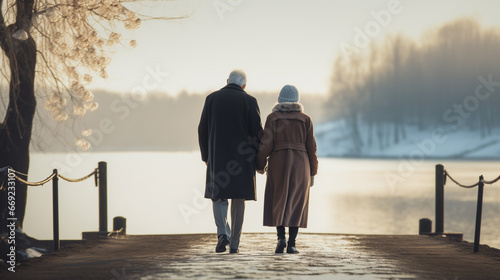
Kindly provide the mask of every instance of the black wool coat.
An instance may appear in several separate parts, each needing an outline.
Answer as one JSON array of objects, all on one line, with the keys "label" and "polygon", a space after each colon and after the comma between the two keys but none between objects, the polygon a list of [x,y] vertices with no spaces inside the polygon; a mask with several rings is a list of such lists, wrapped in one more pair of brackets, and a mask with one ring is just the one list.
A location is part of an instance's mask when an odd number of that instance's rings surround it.
[{"label": "black wool coat", "polygon": [[198,129],[199,141],[202,159],[207,165],[205,198],[216,199],[220,198],[229,199],[237,199],[256,200],[255,182],[256,158],[262,133],[262,128],[259,107],[256,99],[248,94],[239,86],[235,84],[229,84],[223,88],[207,96]]}]

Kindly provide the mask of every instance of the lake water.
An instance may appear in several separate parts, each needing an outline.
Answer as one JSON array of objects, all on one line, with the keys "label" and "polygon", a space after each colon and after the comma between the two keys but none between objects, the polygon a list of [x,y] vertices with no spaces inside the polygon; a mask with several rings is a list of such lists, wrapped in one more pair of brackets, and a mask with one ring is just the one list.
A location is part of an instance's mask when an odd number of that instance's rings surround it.
[{"label": "lake water", "polygon": [[[430,218],[434,222],[434,195],[435,165],[441,163],[458,180],[467,184],[475,183],[481,173],[488,181],[500,174],[500,162],[490,161],[431,161],[409,162],[404,160],[346,159],[320,158],[320,169],[311,192],[308,228],[300,232],[371,234],[418,234],[419,218]],[[203,199],[205,165],[201,162],[199,153],[134,152],[128,153],[42,154],[33,154],[31,160],[30,181],[39,181],[51,174],[53,168],[58,168],[60,174],[72,178],[79,178],[91,172],[100,160],[108,162],[108,230],[112,230],[112,217],[123,216],[127,218],[127,234],[216,233],[210,200]],[[98,231],[98,191],[92,179],[79,183],[70,183],[60,180],[60,239],[80,239],[83,231]],[[474,235],[477,189],[463,189],[449,181],[445,187],[445,232],[463,232],[465,241],[473,241]],[[51,182],[41,187],[29,187],[28,204],[24,228],[29,235],[41,239],[52,239],[52,209]],[[481,242],[500,249],[500,183],[485,186]],[[265,177],[258,174],[257,184],[258,196],[257,201],[247,201],[243,232],[274,232],[274,228],[262,226]]]}]

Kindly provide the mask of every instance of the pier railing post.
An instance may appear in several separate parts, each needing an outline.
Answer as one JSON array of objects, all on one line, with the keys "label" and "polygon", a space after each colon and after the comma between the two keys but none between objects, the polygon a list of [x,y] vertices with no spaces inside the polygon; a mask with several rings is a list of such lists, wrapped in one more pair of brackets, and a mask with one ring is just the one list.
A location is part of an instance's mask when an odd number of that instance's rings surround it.
[{"label": "pier railing post", "polygon": [[435,233],[444,233],[444,165],[438,164],[435,168],[436,172],[435,191],[435,218],[436,224]]},{"label": "pier railing post", "polygon": [[98,163],[99,181],[99,232],[107,232],[107,176],[107,163],[102,161]]},{"label": "pier railing post", "polygon": [[483,182],[483,176],[479,176],[478,195],[477,201],[476,222],[475,228],[474,247],[474,252],[478,252],[479,248],[480,239],[481,221],[482,212],[483,196],[484,183]]},{"label": "pier railing post", "polygon": [[58,196],[58,173],[57,168],[53,170],[54,177],[52,178],[53,190],[53,245],[54,251],[56,251],[60,248],[59,231],[59,217]]}]

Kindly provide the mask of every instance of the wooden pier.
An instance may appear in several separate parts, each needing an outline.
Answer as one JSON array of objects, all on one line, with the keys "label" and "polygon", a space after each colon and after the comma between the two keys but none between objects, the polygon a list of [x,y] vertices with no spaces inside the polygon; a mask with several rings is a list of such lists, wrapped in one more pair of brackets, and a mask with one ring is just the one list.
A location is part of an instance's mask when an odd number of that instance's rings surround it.
[{"label": "wooden pier", "polygon": [[133,235],[115,238],[105,238],[67,246],[57,251],[19,265],[14,273],[1,269],[0,279],[187,279],[261,279],[392,279],[500,279],[500,251],[481,244],[481,251],[473,253],[473,244],[439,236],[419,235],[360,235],[338,234],[316,234],[300,232],[297,241],[298,254],[274,254],[276,236],[271,233],[246,233],[242,235],[239,254],[215,253],[216,238],[215,234],[157,235]]}]

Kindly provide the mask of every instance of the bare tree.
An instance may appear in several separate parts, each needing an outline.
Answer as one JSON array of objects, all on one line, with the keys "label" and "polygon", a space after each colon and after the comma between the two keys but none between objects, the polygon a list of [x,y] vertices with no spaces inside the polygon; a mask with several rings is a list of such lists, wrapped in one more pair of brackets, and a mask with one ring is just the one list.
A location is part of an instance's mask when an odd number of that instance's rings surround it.
[{"label": "bare tree", "polygon": [[[18,171],[21,177],[27,178],[29,166],[29,149],[37,101],[37,97],[43,97],[45,101],[45,108],[51,112],[55,122],[62,122],[72,118],[82,116],[88,111],[95,111],[99,105],[93,101],[94,95],[85,87],[97,76],[107,78],[106,67],[110,62],[110,47],[120,42],[123,36],[115,30],[122,29],[134,29],[140,26],[141,20],[138,14],[125,6],[125,0],[0,0],[0,33],[3,63],[0,70],[4,79],[8,81],[8,103],[5,116],[0,126],[0,167],[9,166]],[[18,182],[16,186],[16,209],[17,227],[22,228],[25,213],[27,194],[27,186]],[[82,138],[75,139],[75,144],[85,150],[91,145]],[[0,233],[4,235],[6,228],[2,225]],[[83,137],[92,132],[84,129]],[[2,199],[2,211],[7,207]],[[132,40],[129,44],[133,48],[136,42]],[[2,216],[2,223],[6,222]]]},{"label": "bare tree", "polygon": [[[500,44],[500,28],[482,28],[476,21],[469,19],[460,19],[444,25],[438,29],[428,33],[424,40],[417,42],[399,35],[387,38],[383,44],[377,45],[373,44],[366,52],[353,57],[347,62],[335,64],[330,95],[336,108],[346,110],[341,117],[351,126],[345,134],[350,134],[355,147],[359,147],[363,142],[359,135],[367,136],[368,148],[376,138],[380,150],[404,140],[407,136],[407,129],[412,126],[420,130],[442,128],[449,130],[464,129],[475,131],[482,137],[486,137],[494,133],[494,129],[500,128],[499,121],[500,111],[493,109],[500,106],[500,98],[496,88],[498,78],[500,59],[496,54]],[[367,126],[368,133],[351,133]]]}]

